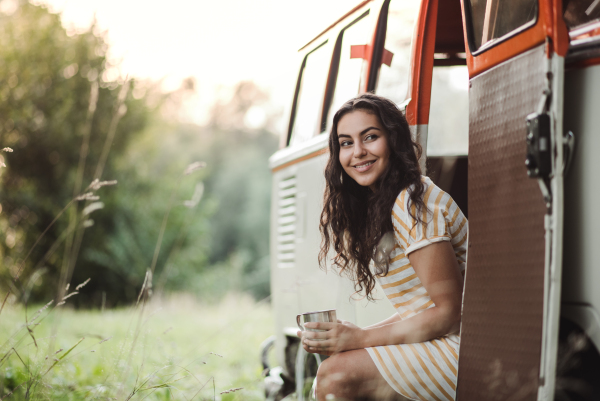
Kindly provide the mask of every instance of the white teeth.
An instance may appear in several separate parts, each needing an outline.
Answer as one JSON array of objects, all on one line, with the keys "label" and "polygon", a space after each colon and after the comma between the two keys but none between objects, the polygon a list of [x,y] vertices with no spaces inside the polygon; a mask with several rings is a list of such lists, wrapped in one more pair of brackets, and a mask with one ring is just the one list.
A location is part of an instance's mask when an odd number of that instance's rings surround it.
[{"label": "white teeth", "polygon": [[374,161],[369,161],[371,162],[368,162],[364,164],[355,166],[355,168],[363,168],[371,165],[374,164]]}]

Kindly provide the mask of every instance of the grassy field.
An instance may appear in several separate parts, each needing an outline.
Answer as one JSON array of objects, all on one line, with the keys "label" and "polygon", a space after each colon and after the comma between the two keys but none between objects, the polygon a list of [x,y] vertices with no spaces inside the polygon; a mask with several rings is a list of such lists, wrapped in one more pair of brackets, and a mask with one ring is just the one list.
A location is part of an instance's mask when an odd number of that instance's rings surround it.
[{"label": "grassy field", "polygon": [[[229,296],[219,304],[210,305],[197,302],[193,297],[179,296],[162,301],[154,300],[143,307],[100,311],[96,310],[76,311],[65,305],[44,310],[28,327],[33,331],[30,336],[25,325],[25,310],[22,306],[7,305],[0,316],[0,399],[13,400],[222,400],[263,400],[261,368],[258,352],[260,343],[274,332],[269,302],[256,302],[244,296]],[[27,314],[30,321],[41,306],[28,308]]]}]

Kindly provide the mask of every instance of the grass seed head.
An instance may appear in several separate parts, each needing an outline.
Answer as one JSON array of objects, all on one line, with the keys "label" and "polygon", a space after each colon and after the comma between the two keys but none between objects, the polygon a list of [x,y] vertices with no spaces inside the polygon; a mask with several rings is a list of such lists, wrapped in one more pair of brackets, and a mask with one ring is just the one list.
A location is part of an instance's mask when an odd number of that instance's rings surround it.
[{"label": "grass seed head", "polygon": [[91,279],[92,278],[89,278],[83,282],[77,286],[76,286],[75,290],[78,291],[86,285]]},{"label": "grass seed head", "polygon": [[83,209],[82,214],[84,216],[86,216],[97,210],[104,208],[104,203],[102,202],[94,202],[90,204]]},{"label": "grass seed head", "polygon": [[101,188],[101,187],[108,186],[116,185],[117,184],[117,180],[113,180],[101,181],[98,179],[94,179],[91,184],[90,184],[86,190],[90,190],[95,191]]},{"label": "grass seed head", "polygon": [[62,301],[64,301],[69,298],[75,295],[79,294],[79,292],[77,291],[73,291],[75,292],[72,292],[64,297],[63,297]]},{"label": "grass seed head", "polygon": [[99,197],[93,194],[93,192],[88,192],[75,197],[76,202],[77,201],[82,201],[87,200],[92,201],[96,201],[100,199]]},{"label": "grass seed head", "polygon": [[54,301],[52,300],[49,302],[34,314],[34,315],[30,320],[30,322],[32,322],[40,316],[42,312],[48,308]]},{"label": "grass seed head", "polygon": [[113,336],[106,338],[99,342],[98,344],[101,344],[105,342],[110,340],[112,337]]},{"label": "grass seed head", "polygon": [[196,162],[189,164],[185,170],[184,171],[184,175],[188,175],[196,171],[206,167],[206,163],[204,162]]},{"label": "grass seed head", "polygon": [[244,389],[241,387],[239,388],[234,388],[218,393],[220,394],[224,394],[231,393]]}]

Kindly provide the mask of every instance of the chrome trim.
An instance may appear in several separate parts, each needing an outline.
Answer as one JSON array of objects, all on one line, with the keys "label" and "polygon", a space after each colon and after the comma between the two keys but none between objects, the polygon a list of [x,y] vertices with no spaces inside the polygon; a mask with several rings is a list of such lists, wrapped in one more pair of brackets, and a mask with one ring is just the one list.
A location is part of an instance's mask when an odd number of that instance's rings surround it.
[{"label": "chrome trim", "polygon": [[573,39],[570,43],[569,49],[569,53],[576,51],[578,51],[585,48],[594,47],[600,45],[600,36],[595,36],[593,37],[586,38],[574,40]]},{"label": "chrome trim", "polygon": [[600,36],[595,36],[593,37],[580,39],[571,41],[570,44],[568,53],[565,59],[567,63],[571,63],[591,58],[600,57]]},{"label": "chrome trim", "polygon": [[580,26],[576,28],[571,30],[569,33],[570,38],[572,39],[578,36],[585,34],[598,28],[600,28],[600,21],[596,20]]}]

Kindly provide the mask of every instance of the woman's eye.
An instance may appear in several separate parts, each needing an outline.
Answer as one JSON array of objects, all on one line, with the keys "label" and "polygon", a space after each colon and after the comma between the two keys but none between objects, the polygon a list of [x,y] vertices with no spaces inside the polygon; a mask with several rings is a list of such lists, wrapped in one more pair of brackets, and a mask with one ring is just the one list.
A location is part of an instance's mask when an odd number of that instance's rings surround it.
[{"label": "woman's eye", "polygon": [[368,141],[377,139],[377,135],[371,134],[370,134],[365,137],[365,141]]},{"label": "woman's eye", "polygon": [[351,142],[349,141],[342,141],[340,144],[341,147],[345,147],[351,145]]}]

